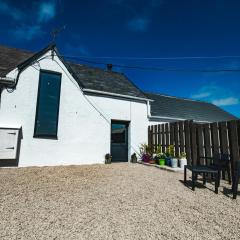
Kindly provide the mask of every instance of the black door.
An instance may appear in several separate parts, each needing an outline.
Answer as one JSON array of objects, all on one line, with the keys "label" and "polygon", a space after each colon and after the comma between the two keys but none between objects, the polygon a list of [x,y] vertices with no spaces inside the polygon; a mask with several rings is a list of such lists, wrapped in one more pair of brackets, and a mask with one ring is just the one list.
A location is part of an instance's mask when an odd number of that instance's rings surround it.
[{"label": "black door", "polygon": [[128,125],[130,125],[126,122],[112,121],[111,126],[111,148],[112,162],[127,162],[128,160]]}]

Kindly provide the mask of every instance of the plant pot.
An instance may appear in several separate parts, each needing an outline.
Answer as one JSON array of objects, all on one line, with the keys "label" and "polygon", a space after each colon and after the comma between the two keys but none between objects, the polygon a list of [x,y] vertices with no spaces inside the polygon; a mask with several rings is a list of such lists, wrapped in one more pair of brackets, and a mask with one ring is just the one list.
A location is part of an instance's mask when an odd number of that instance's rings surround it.
[{"label": "plant pot", "polygon": [[160,166],[164,166],[165,164],[165,159],[159,159],[159,164]]},{"label": "plant pot", "polygon": [[184,166],[187,165],[187,159],[185,158],[181,158],[183,159],[179,159],[179,167],[182,169],[184,169]]},{"label": "plant pot", "polygon": [[170,166],[171,166],[171,158],[167,157],[165,159],[165,165]]},{"label": "plant pot", "polygon": [[176,158],[172,158],[171,161],[171,167],[173,168],[177,168],[178,166],[178,159]]}]

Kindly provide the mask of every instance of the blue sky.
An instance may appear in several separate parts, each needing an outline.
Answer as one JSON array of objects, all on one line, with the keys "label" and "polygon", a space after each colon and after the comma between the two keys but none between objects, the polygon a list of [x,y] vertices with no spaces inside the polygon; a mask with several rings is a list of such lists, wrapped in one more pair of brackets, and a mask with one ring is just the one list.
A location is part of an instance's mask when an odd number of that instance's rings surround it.
[{"label": "blue sky", "polygon": [[[203,56],[213,57],[218,56],[240,56],[240,1],[236,0],[136,0],[101,0],[77,1],[57,0],[35,1],[22,0],[14,1],[0,0],[0,44],[37,51],[48,44],[51,40],[51,30],[66,25],[65,29],[60,33],[56,40],[59,51],[64,55],[87,56],[91,61],[124,65],[178,69],[185,69],[181,72],[132,69],[120,67],[114,67],[115,71],[123,72],[137,85],[145,91],[158,92],[170,95],[201,100],[211,102],[240,117],[240,72],[192,72],[191,69],[240,69],[240,58],[204,59],[177,59],[147,60],[125,59],[125,57],[148,58],[196,57]],[[92,57],[115,57],[112,59],[92,59]]]}]

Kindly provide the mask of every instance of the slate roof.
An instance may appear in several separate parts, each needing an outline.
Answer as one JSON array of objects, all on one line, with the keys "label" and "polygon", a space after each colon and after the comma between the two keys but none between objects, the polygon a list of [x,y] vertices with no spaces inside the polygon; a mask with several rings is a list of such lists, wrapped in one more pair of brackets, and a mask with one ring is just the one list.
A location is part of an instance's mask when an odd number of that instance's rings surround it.
[{"label": "slate roof", "polygon": [[75,74],[78,80],[79,81],[80,81],[84,88],[107,92],[126,95],[136,97],[146,98],[146,97],[142,91],[138,88],[123,74],[100,69],[100,68],[89,67],[85,65],[70,63],[69,65]]},{"label": "slate roof", "polygon": [[1,46],[0,44],[0,77],[6,76],[6,74],[10,72],[12,70],[18,65],[27,59],[34,55],[35,54],[28,51],[22,50],[21,50],[14,48],[10,48],[5,46]]},{"label": "slate roof", "polygon": [[[84,88],[101,91],[120,94],[130,96],[137,97],[146,98],[143,92],[136,86],[123,74],[98,68],[88,66],[80,64],[64,61],[61,57],[61,59],[65,65],[82,88]],[[17,67],[23,68],[31,62],[31,60],[35,60],[37,58],[45,52],[56,46],[53,45],[49,45],[49,46],[37,53],[33,53],[23,50],[16,49],[3,46],[0,46],[0,76],[2,77],[12,70]]]},{"label": "slate roof", "polygon": [[147,97],[154,100],[154,102],[151,102],[151,114],[154,118],[154,116],[158,116],[183,119],[190,120],[200,121],[205,122],[205,121],[210,122],[216,122],[223,121],[236,120],[237,118],[217,106],[210,103],[200,101],[196,101],[188,99],[184,99],[170,96],[166,96],[161,94],[145,93]]}]

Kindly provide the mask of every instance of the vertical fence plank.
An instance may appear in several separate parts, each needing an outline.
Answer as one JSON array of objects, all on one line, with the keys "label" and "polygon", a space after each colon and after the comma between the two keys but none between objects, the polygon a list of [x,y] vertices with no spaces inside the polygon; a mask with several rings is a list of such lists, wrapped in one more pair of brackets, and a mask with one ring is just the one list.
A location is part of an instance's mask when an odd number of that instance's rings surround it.
[{"label": "vertical fence plank", "polygon": [[162,144],[162,150],[164,154],[166,151],[165,143],[166,145],[165,140],[165,126],[163,123],[161,126],[161,130]]},{"label": "vertical fence plank", "polygon": [[[229,154],[229,149],[227,131],[227,122],[221,122],[217,125],[219,125],[219,132],[220,146],[220,150],[221,154]],[[223,171],[222,174],[223,179],[225,179],[225,171]]]},{"label": "vertical fence plank", "polygon": [[148,144],[150,147],[151,143],[151,130],[149,125],[148,127]]},{"label": "vertical fence plank", "polygon": [[161,145],[162,145],[161,140],[161,125],[159,123],[157,126],[158,128],[157,132],[158,130],[158,135],[157,133],[158,137],[158,144]]},{"label": "vertical fence plank", "polygon": [[236,121],[230,121],[229,123],[228,121],[229,143],[231,159],[232,170],[232,174],[234,173],[235,165],[236,167],[236,162],[239,161],[239,149],[238,132],[238,122]]},{"label": "vertical fence plank", "polygon": [[210,125],[211,124],[204,124],[204,139],[205,155],[207,157],[212,157],[212,153],[211,140]]},{"label": "vertical fence plank", "polygon": [[195,123],[191,123],[190,127],[191,133],[191,146],[192,160],[192,164],[195,165],[197,164],[197,141],[196,136],[197,138],[196,129],[196,125]]},{"label": "vertical fence plank", "polygon": [[205,163],[204,158],[200,158],[205,156],[204,142],[203,133],[203,126],[202,124],[198,124],[197,127],[197,146],[198,144],[197,150],[198,150],[197,152],[198,156],[197,158],[199,162],[197,163],[202,164],[204,164]]},{"label": "vertical fence plank", "polygon": [[181,153],[185,152],[184,145],[185,144],[184,141],[184,122],[183,121],[179,123],[179,133],[180,147],[180,153]]},{"label": "vertical fence plank", "polygon": [[158,127],[157,129],[157,125],[155,125],[154,128],[155,135],[154,136],[155,148],[155,152],[156,152],[158,144],[158,140],[157,131]]},{"label": "vertical fence plank", "polygon": [[166,122],[165,127],[166,141],[166,148],[168,148],[170,143],[169,129],[169,124],[167,123]]},{"label": "vertical fence plank", "polygon": [[179,126],[178,122],[175,122],[174,127],[174,137],[175,149],[175,153],[176,157],[179,157],[179,133],[178,126],[179,128],[178,124]]},{"label": "vertical fence plank", "polygon": [[151,151],[155,150],[154,149],[154,137],[153,128],[153,124],[150,128],[151,136],[151,142],[150,147],[151,145]]},{"label": "vertical fence plank", "polygon": [[212,123],[211,122],[211,127],[212,143],[213,155],[215,155],[219,154],[219,148],[220,150],[219,143],[218,128],[218,123],[216,122]]},{"label": "vertical fence plank", "polygon": [[184,122],[185,138],[185,150],[187,157],[187,163],[190,164],[191,164],[191,146],[190,139],[191,141],[190,134],[190,121],[186,121]]},{"label": "vertical fence plank", "polygon": [[227,122],[221,122],[220,124],[219,122],[219,127],[220,143],[220,149],[222,154],[228,154],[229,152],[228,140],[227,131]]},{"label": "vertical fence plank", "polygon": [[174,145],[174,123],[170,123],[170,145]]}]

